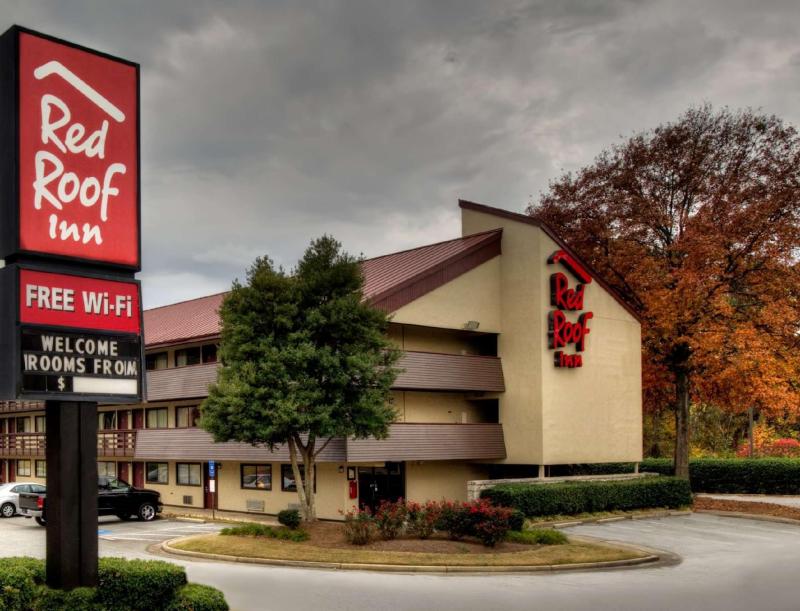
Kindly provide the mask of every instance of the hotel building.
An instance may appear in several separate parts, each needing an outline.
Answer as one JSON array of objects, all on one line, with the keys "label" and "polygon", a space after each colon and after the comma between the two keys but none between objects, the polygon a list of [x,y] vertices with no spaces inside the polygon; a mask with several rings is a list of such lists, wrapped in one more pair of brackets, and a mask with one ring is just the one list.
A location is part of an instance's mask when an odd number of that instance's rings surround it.
[{"label": "hotel building", "polygon": [[[403,352],[391,397],[398,416],[386,440],[333,439],[319,458],[316,486],[318,516],[335,520],[356,503],[373,505],[382,499],[402,497],[414,500],[467,498],[467,481],[501,478],[547,476],[570,464],[641,461],[642,437],[640,324],[632,310],[550,230],[527,216],[461,201],[462,237],[364,261],[365,297],[391,315],[389,336]],[[135,485],[158,490],[167,506],[274,514],[298,502],[286,447],[269,450],[238,443],[213,443],[209,434],[196,426],[201,404],[217,374],[218,308],[225,294],[217,294],[145,311],[147,400],[139,405],[99,406],[98,463],[100,475],[115,475]],[[0,403],[0,481],[45,481],[44,405],[34,402]],[[215,487],[209,479],[209,461],[216,463]]]}]

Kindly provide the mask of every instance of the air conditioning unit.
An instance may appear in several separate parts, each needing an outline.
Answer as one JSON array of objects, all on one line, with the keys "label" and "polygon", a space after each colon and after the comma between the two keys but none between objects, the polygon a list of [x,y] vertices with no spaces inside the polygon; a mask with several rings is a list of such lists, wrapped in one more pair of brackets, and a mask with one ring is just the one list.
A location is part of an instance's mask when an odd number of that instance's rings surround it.
[{"label": "air conditioning unit", "polygon": [[183,504],[186,505],[192,505],[193,503],[193,496],[183,496]]},{"label": "air conditioning unit", "polygon": [[262,500],[246,500],[246,511],[251,512],[258,512],[263,513],[265,510],[265,502]]}]

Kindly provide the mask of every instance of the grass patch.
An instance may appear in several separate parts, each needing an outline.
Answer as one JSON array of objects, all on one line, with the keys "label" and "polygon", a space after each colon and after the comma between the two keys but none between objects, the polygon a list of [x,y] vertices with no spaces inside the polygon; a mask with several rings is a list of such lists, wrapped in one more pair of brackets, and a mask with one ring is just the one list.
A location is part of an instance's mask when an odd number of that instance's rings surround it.
[{"label": "grass patch", "polygon": [[509,531],[506,536],[506,540],[511,542],[532,545],[563,545],[568,543],[568,538],[563,532],[552,529],[531,529],[533,530],[513,531]]},{"label": "grass patch", "polygon": [[284,527],[274,527],[267,525],[255,523],[244,523],[236,526],[224,528],[220,534],[224,536],[231,536],[275,539],[285,541],[301,542],[309,540],[309,536],[306,531],[298,529],[295,530]]},{"label": "grass patch", "polygon": [[616,548],[607,544],[569,543],[558,545],[532,546],[530,550],[509,552],[465,553],[446,554],[442,553],[393,552],[357,549],[323,548],[309,544],[289,545],[278,540],[252,537],[207,535],[190,539],[172,544],[178,549],[197,552],[256,558],[337,563],[353,563],[405,565],[452,566],[538,566],[621,560],[642,557],[647,555],[633,550]]}]

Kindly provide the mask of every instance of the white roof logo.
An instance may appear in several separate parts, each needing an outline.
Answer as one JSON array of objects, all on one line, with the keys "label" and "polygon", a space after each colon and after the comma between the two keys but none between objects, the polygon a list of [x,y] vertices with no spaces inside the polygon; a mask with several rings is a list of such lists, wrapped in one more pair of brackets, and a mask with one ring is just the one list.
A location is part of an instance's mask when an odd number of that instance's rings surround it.
[{"label": "white roof logo", "polygon": [[46,63],[34,70],[34,75],[37,80],[41,80],[53,74],[58,75],[119,123],[124,122],[125,118],[125,114],[97,91],[67,68],[59,62],[54,60]]}]

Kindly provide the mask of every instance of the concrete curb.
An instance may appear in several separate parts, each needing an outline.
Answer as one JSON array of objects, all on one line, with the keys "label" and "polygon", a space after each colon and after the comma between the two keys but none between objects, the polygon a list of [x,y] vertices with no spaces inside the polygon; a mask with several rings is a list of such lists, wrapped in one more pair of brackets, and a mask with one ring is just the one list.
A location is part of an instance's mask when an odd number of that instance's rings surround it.
[{"label": "concrete curb", "polygon": [[515,573],[531,573],[565,571],[596,570],[622,568],[665,562],[671,564],[681,561],[678,557],[669,553],[612,541],[603,541],[590,537],[575,537],[575,539],[585,542],[601,543],[624,549],[648,553],[644,557],[622,560],[552,565],[514,565],[480,566],[422,565],[406,565],[324,562],[243,557],[190,551],[174,548],[171,544],[208,535],[203,534],[176,538],[161,543],[159,548],[164,554],[199,559],[285,567],[336,570],[351,570],[408,573],[456,574]]},{"label": "concrete curb", "polygon": [[788,518],[784,518],[779,516],[772,516],[764,514],[754,514],[743,512],[736,512],[717,510],[712,510],[698,509],[694,512],[720,516],[769,522],[790,524],[800,526],[800,520]]}]

